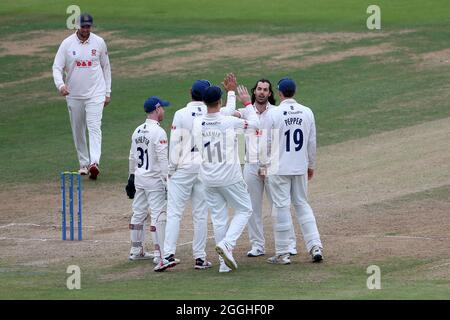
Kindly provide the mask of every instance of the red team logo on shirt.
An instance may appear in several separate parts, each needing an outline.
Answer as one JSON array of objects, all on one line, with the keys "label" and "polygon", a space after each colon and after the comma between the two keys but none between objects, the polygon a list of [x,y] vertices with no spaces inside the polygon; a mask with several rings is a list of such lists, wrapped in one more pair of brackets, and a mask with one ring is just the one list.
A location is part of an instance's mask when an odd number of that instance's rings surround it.
[{"label": "red team logo on shirt", "polygon": [[91,67],[92,65],[92,61],[90,60],[76,60],[76,66],[79,67]]},{"label": "red team logo on shirt", "polygon": [[166,144],[169,142],[166,140],[160,140],[160,144]]}]

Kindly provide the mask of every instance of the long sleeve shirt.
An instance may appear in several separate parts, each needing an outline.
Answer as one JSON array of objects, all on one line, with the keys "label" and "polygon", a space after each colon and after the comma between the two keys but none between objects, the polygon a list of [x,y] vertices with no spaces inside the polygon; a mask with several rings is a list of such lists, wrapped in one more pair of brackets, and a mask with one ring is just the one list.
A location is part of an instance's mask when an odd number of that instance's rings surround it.
[{"label": "long sleeve shirt", "polygon": [[111,71],[107,48],[105,41],[100,37],[91,32],[87,40],[83,43],[77,36],[75,33],[63,40],[58,50],[54,60],[53,68],[53,76],[56,88],[59,90],[66,83],[69,93],[68,97],[76,99],[86,99],[101,96],[110,96],[111,92]]},{"label": "long sleeve shirt", "polygon": [[195,119],[193,131],[194,137],[202,155],[202,163],[200,167],[200,179],[207,187],[215,187],[232,185],[242,180],[242,175],[238,152],[238,148],[237,133],[249,130],[255,130],[259,128],[259,120],[252,105],[248,105],[248,120],[241,119],[231,116],[224,116],[220,112],[214,113],[209,113],[202,117]]},{"label": "long sleeve shirt", "polygon": [[147,119],[145,123],[136,128],[132,136],[129,160],[129,174],[135,174],[135,187],[150,190],[155,185],[155,181],[166,179],[168,171],[168,147],[167,134],[157,121],[149,119]]},{"label": "long sleeve shirt", "polygon": [[[173,174],[177,170],[182,170],[189,173],[199,173],[202,158],[199,151],[199,147],[195,145],[192,136],[193,123],[196,118],[205,116],[207,112],[207,106],[202,101],[192,101],[187,104],[186,107],[180,109],[175,112],[171,128],[169,151],[169,174]],[[236,96],[234,91],[229,91],[227,95],[227,102],[225,106],[220,109],[220,113],[225,116],[229,116],[233,114],[236,109]]]},{"label": "long sleeve shirt", "polygon": [[306,173],[308,168],[314,169],[316,161],[316,131],[314,115],[311,109],[298,103],[293,99],[286,99],[276,108],[270,110],[262,127],[268,132],[268,144],[269,154],[268,161],[270,173],[280,175],[302,175]]}]

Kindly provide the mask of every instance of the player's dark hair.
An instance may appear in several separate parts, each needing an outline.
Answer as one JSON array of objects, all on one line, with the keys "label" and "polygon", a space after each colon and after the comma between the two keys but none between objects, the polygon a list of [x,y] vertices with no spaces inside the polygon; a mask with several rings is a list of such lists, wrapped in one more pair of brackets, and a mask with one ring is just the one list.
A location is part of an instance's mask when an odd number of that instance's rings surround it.
[{"label": "player's dark hair", "polygon": [[254,92],[257,87],[259,82],[268,83],[269,85],[269,90],[271,94],[268,98],[268,100],[271,105],[275,105],[276,104],[276,100],[275,100],[271,82],[267,79],[262,78],[256,82],[254,86],[251,90],[252,95],[251,98],[252,104],[254,104],[256,99]]},{"label": "player's dark hair", "polygon": [[205,102],[205,104],[206,106],[211,108],[212,106],[213,108],[219,106],[220,102],[220,99],[214,102],[208,103]]},{"label": "player's dark hair", "polygon": [[287,91],[283,92],[284,97],[287,98],[292,98],[295,94],[295,89],[294,91],[290,90],[285,90]]},{"label": "player's dark hair", "polygon": [[202,97],[191,92],[191,97],[193,101],[202,101]]}]

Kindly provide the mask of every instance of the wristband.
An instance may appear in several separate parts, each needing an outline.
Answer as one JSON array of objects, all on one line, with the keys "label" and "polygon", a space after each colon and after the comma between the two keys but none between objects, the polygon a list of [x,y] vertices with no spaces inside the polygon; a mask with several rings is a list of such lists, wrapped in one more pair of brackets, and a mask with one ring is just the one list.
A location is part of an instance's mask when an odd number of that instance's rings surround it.
[{"label": "wristband", "polygon": [[248,107],[246,106],[253,104],[251,102],[247,102],[247,103],[243,105],[246,107]]}]

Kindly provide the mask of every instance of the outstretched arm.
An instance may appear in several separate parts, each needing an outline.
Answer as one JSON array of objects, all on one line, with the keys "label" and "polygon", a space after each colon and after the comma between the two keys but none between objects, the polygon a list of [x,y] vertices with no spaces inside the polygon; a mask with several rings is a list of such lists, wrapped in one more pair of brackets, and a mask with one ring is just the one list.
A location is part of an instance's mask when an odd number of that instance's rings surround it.
[{"label": "outstretched arm", "polygon": [[234,115],[236,108],[236,96],[235,92],[237,87],[237,81],[235,75],[232,73],[230,73],[226,75],[222,84],[224,88],[227,92],[227,101],[226,106],[222,107],[220,111],[223,115],[229,116]]},{"label": "outstretched arm", "polygon": [[244,129],[250,128],[255,129],[259,129],[260,125],[259,119],[256,113],[255,109],[252,104],[250,96],[246,87],[240,84],[237,88],[238,95],[238,99],[245,107],[246,119],[247,125]]}]

